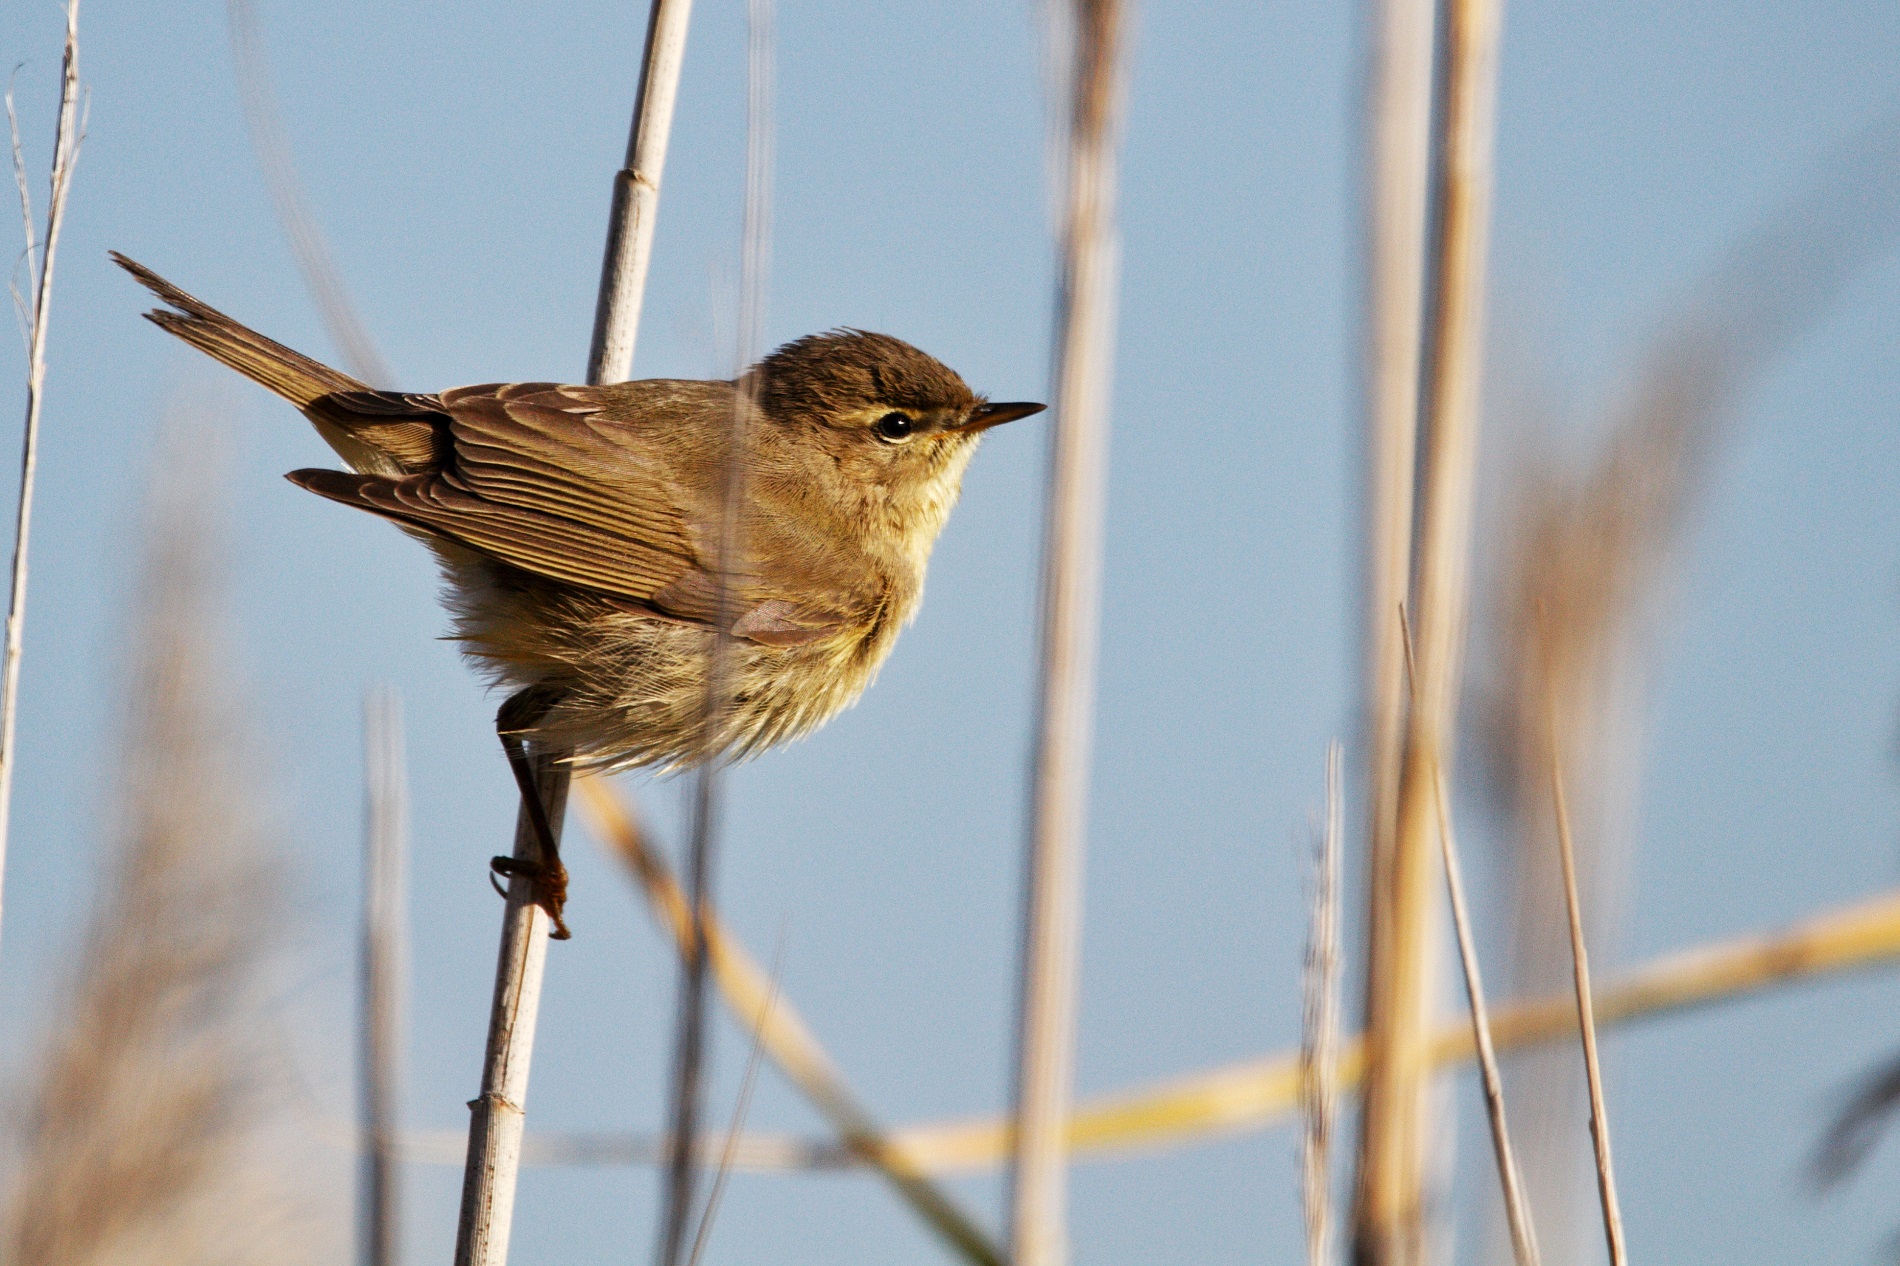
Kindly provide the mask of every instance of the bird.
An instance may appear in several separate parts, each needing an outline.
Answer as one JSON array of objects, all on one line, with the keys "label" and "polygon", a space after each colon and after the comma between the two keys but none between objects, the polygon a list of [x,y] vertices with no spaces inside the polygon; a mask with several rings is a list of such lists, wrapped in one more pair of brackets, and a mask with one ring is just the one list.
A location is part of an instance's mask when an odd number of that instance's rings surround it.
[{"label": "bird", "polygon": [[[843,328],[787,342],[733,380],[650,379],[595,386],[537,382],[474,385],[427,393],[379,390],[255,332],[116,251],[111,257],[165,304],[145,317],[297,407],[350,470],[296,469],[286,478],[316,495],[389,519],[430,548],[439,566],[455,641],[491,686],[508,691],[495,723],[540,846],[540,862],[493,859],[495,873],[527,875],[562,939],[566,876],[527,752],[530,742],[581,770],[687,770],[715,758],[741,759],[810,733],[860,697],[919,608],[930,552],[957,499],[963,475],[985,431],[1044,410],[1039,402],[989,402],[942,362],[892,336]],[[724,707],[711,707],[707,676],[717,661]],[[730,521],[723,512],[735,470],[743,494]]]}]

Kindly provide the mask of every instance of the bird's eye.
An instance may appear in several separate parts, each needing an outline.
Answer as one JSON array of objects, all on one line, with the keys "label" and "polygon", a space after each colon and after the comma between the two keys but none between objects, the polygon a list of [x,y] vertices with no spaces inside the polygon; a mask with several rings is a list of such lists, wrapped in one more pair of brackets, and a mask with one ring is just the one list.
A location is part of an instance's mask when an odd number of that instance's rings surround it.
[{"label": "bird's eye", "polygon": [[905,413],[893,411],[882,416],[874,425],[874,429],[879,438],[890,443],[898,443],[910,438],[915,428],[915,421]]}]

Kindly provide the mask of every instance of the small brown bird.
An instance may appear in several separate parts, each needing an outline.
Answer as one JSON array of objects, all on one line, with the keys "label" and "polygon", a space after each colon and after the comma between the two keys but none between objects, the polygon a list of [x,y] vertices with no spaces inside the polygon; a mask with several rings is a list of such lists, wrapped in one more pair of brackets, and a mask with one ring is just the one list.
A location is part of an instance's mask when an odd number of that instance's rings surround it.
[{"label": "small brown bird", "polygon": [[[719,752],[743,757],[810,732],[859,697],[920,605],[928,555],[958,495],[961,477],[985,429],[1042,411],[1041,403],[988,403],[938,360],[891,336],[849,330],[809,336],[778,349],[736,381],[644,380],[596,387],[545,383],[490,384],[423,394],[380,391],[253,332],[118,253],[112,257],[170,307],[147,318],[297,406],[354,473],[310,468],[287,476],[306,490],[391,519],[424,541],[439,559],[457,640],[492,683],[511,689],[496,722],[547,859],[532,877],[558,929],[565,879],[523,747],[530,738],[584,768],[687,768]],[[718,575],[726,443],[738,410],[745,410],[744,492],[735,562]],[[726,705],[717,734],[707,737],[708,668],[722,610],[727,618]],[[505,874],[523,870],[504,857],[494,864]]]}]

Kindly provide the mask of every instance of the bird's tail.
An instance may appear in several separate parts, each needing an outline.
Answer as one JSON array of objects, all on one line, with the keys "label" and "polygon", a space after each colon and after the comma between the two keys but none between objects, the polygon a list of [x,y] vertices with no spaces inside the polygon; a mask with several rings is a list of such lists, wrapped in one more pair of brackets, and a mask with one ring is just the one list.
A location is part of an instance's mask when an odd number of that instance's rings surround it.
[{"label": "bird's tail", "polygon": [[115,251],[110,256],[173,310],[154,310],[145,314],[150,321],[303,409],[318,398],[336,392],[368,391],[366,383],[307,357],[244,326],[163,279],[149,269]]}]

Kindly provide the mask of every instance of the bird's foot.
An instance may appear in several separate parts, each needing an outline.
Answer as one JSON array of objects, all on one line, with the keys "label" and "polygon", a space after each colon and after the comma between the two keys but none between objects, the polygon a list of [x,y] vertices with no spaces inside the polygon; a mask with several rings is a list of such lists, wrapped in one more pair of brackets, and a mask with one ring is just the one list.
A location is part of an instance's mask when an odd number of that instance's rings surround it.
[{"label": "bird's foot", "polygon": [[491,858],[491,882],[502,895],[507,895],[493,877],[497,875],[511,879],[518,877],[525,879],[531,885],[534,901],[549,917],[553,925],[550,939],[565,940],[572,936],[562,917],[567,894],[568,874],[564,865],[557,860],[550,864],[502,856]]}]

